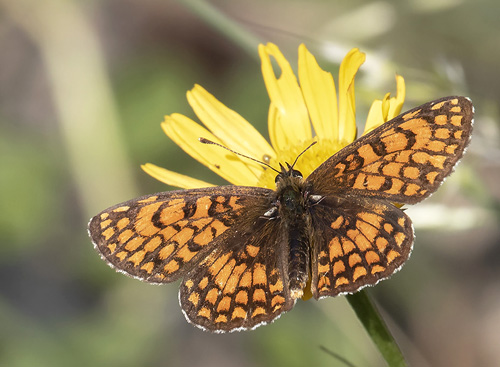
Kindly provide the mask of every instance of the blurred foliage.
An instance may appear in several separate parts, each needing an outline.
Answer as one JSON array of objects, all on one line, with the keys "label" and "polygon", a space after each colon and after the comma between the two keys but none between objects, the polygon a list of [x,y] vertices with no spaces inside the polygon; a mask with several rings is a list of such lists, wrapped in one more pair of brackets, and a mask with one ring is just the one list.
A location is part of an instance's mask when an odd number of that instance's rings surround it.
[{"label": "blurred foliage", "polygon": [[[469,151],[457,171],[429,201],[408,210],[416,226],[417,238],[413,256],[401,273],[369,290],[385,311],[384,315],[412,366],[443,366],[500,365],[500,322],[499,171],[500,30],[498,1],[425,0],[372,2],[361,0],[347,2],[283,0],[273,1],[133,1],[129,0],[73,1],[0,0],[0,263],[0,366],[219,366],[228,365],[251,366],[344,366],[319,347],[325,347],[358,366],[383,366],[383,361],[343,298],[298,303],[294,310],[271,325],[249,332],[224,335],[207,334],[186,323],[177,302],[177,283],[159,288],[144,284],[110,270],[92,248],[86,233],[87,218],[107,206],[139,195],[167,189],[144,174],[138,165],[149,162],[214,183],[222,183],[216,176],[186,155],[161,132],[162,115],[178,112],[193,117],[184,93],[199,82],[221,101],[243,115],[266,136],[268,100],[256,57],[257,43],[251,55],[247,46],[256,40],[276,42],[291,61],[296,57],[298,44],[305,42],[324,68],[336,75],[339,60],[353,46],[367,52],[367,62],[356,82],[359,121],[363,121],[370,101],[395,88],[394,73],[404,75],[407,85],[407,108],[447,95],[464,94],[472,98],[477,111],[474,136]],[[237,42],[231,27],[241,30]]]}]

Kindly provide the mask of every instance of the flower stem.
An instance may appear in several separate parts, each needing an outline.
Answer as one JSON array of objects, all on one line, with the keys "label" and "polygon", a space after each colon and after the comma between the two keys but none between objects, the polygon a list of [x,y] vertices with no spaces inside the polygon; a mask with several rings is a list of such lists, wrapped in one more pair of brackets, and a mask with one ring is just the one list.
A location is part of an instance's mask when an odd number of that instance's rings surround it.
[{"label": "flower stem", "polygon": [[206,1],[202,0],[178,0],[178,2],[190,10],[208,24],[234,42],[248,52],[252,57],[256,57],[255,51],[260,41],[257,37],[250,32],[246,30],[240,25],[221,12],[218,8]]},{"label": "flower stem", "polygon": [[374,343],[390,367],[391,366],[407,366],[408,365],[404,358],[402,353],[375,306],[365,291],[362,290],[354,294],[347,295],[347,299],[353,309]]}]

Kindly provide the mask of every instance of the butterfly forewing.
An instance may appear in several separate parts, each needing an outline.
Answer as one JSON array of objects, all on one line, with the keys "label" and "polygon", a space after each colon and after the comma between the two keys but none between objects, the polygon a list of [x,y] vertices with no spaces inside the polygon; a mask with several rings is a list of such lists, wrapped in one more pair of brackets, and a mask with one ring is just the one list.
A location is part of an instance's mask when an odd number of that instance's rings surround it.
[{"label": "butterfly forewing", "polygon": [[423,105],[407,112],[391,120],[349,145],[327,160],[306,179],[312,184],[315,193],[322,194],[348,191],[350,195],[381,198],[400,203],[417,203],[435,191],[461,158],[470,139],[473,117],[473,108],[470,100],[464,97],[447,97]]},{"label": "butterfly forewing", "polygon": [[349,197],[327,197],[312,208],[313,231],[312,238],[312,292],[315,298],[327,296],[333,296],[343,293],[352,293],[366,286],[375,284],[380,280],[388,277],[401,267],[410,255],[414,237],[412,224],[409,217],[400,209],[381,200]]},{"label": "butterfly forewing", "polygon": [[[171,282],[184,275],[217,246],[225,241],[237,227],[242,228],[250,226],[253,213],[260,208],[269,206],[271,189],[226,186],[222,187],[167,192],[146,196],[113,206],[92,218],[89,225],[89,232],[97,249],[105,260],[112,266],[132,276],[154,283]],[[248,210],[249,206],[256,210]]]}]

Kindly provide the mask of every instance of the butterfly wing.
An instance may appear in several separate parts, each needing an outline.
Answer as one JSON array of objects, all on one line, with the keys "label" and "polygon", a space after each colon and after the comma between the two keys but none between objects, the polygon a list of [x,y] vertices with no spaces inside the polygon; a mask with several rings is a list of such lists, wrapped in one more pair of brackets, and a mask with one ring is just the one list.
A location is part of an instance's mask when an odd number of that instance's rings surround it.
[{"label": "butterfly wing", "polygon": [[367,285],[373,285],[398,270],[410,255],[414,237],[411,221],[403,212],[390,202],[415,204],[433,193],[451,172],[469,143],[473,119],[473,108],[470,100],[463,97],[446,97],[411,110],[395,118],[352,143],[327,160],[310,175],[306,181],[309,191],[323,198],[311,208],[312,228],[312,291],[316,298],[354,292]]},{"label": "butterfly wing", "polygon": [[241,226],[228,237],[223,246],[218,246],[194,269],[185,277],[180,290],[180,302],[188,320],[202,328],[217,332],[250,329],[273,320],[283,312],[290,310],[296,301],[291,298],[288,286],[288,252],[287,234],[278,219],[259,218],[247,227]]},{"label": "butterfly wing", "polygon": [[239,190],[235,187],[228,187],[175,191],[144,196],[109,208],[92,218],[89,224],[89,232],[96,248],[109,265],[127,274],[152,283],[167,283],[175,280],[186,273],[223,238],[227,237],[227,232],[244,213],[244,207],[248,204],[254,195],[265,201],[269,190]]},{"label": "butterfly wing", "polygon": [[188,320],[199,326],[214,331],[226,331],[238,328],[248,328],[273,319],[294,305],[287,288],[286,251],[279,221],[266,219],[261,216],[268,210],[275,195],[272,190],[249,187],[226,186],[222,187],[167,192],[146,196],[113,206],[92,218],[89,225],[89,233],[102,258],[113,268],[142,280],[153,283],[168,283],[184,276],[180,294],[180,302]]},{"label": "butterfly wing", "polygon": [[375,284],[379,281],[390,276],[402,266],[411,253],[414,235],[411,220],[402,210],[383,200],[359,198],[327,197],[311,209],[312,227],[312,274],[311,289],[314,297],[334,296],[344,293],[352,293],[366,286]]},{"label": "butterfly wing", "polygon": [[382,198],[392,202],[413,204],[423,200],[436,190],[453,169],[462,156],[470,140],[473,120],[473,108],[470,100],[464,97],[447,97],[417,107],[387,122],[343,149],[327,160],[312,173],[307,180],[313,187],[313,192],[317,194],[329,194],[348,191],[349,195]]}]

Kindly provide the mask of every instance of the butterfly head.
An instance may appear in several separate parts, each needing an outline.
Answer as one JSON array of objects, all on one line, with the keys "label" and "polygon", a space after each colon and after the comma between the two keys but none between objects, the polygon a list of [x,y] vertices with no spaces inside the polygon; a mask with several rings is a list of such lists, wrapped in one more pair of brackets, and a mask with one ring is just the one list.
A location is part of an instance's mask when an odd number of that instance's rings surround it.
[{"label": "butterfly head", "polygon": [[302,173],[299,171],[295,169],[288,163],[286,163],[286,167],[284,166],[280,163],[280,167],[281,171],[278,174],[275,179],[275,182],[278,183],[278,181],[289,178],[297,178],[302,179],[303,177]]},{"label": "butterfly head", "polygon": [[280,172],[275,176],[276,189],[278,193],[282,192],[287,188],[293,191],[298,192],[302,191],[303,185],[304,179],[303,181],[303,176],[301,172],[293,168],[293,165],[286,163],[286,166],[280,164]]},{"label": "butterfly head", "polygon": [[300,157],[310,148],[318,142],[314,141],[297,156],[293,164],[286,163],[286,167],[280,163],[280,167],[281,171],[274,170],[278,172],[278,174],[275,179],[275,183],[280,187],[280,182],[302,182],[303,177],[302,173],[294,168],[295,165]]}]

